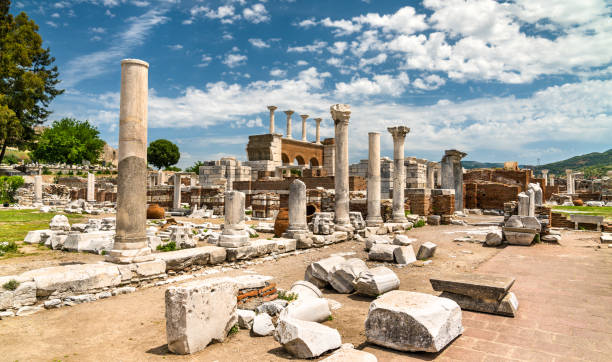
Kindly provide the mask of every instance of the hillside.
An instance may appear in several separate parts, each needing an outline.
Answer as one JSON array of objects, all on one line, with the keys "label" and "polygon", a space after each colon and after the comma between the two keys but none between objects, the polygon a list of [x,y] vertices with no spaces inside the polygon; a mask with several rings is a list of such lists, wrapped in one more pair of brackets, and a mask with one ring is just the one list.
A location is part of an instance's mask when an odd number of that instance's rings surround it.
[{"label": "hillside", "polygon": [[604,175],[607,171],[612,170],[612,148],[604,152],[595,152],[570,158],[566,160],[556,162],[534,167],[535,170],[548,169],[550,173],[559,175],[564,174],[566,169],[571,169],[577,171],[584,171],[586,176],[599,176]]},{"label": "hillside", "polygon": [[487,168],[501,168],[503,167],[503,163],[478,162],[479,161],[461,161],[462,166],[466,169]]}]

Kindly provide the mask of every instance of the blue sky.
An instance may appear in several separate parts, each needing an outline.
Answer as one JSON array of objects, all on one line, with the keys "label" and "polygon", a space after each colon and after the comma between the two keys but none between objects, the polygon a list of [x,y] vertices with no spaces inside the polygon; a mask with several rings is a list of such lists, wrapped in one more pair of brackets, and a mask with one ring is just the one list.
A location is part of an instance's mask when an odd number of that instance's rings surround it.
[{"label": "blue sky", "polygon": [[248,135],[268,133],[268,105],[278,105],[276,130],[284,133],[286,108],[294,110],[293,137],[301,139],[301,114],[309,114],[308,139],[314,140],[315,118],[322,117],[322,137],[334,137],[328,106],[337,103],[351,104],[352,112],[349,134],[351,162],[367,157],[367,132],[382,131],[382,155],[392,156],[392,140],[385,127],[404,124],[412,129],[406,140],[406,155],[439,160],[446,149],[455,148],[468,153],[468,160],[499,162],[513,159],[523,164],[545,163],[612,148],[612,6],[604,0],[522,0],[508,1],[478,0],[372,1],[238,0],[85,0],[39,1],[13,1],[12,12],[24,11],[40,25],[40,34],[56,59],[65,93],[54,100],[52,120],[68,117],[87,119],[96,125],[110,145],[117,146],[120,72],[120,59],[138,58],[149,62],[149,142],[164,137],[178,144],[182,154],[180,168],[199,160],[213,160],[230,154],[244,160]]}]

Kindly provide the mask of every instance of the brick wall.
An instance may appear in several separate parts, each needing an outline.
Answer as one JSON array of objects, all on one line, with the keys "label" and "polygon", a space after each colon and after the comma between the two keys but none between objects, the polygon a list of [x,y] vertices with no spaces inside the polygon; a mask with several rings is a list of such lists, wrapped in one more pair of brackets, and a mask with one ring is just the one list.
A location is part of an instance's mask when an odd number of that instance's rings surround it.
[{"label": "brick wall", "polygon": [[493,182],[487,182],[485,183],[465,183],[464,204],[466,208],[487,209],[492,209],[503,210],[505,202],[517,200],[518,194],[522,191],[522,187],[518,185],[511,185]]},{"label": "brick wall", "polygon": [[452,195],[432,195],[432,214],[439,215],[452,215],[455,211],[454,209],[455,195],[451,194]]}]

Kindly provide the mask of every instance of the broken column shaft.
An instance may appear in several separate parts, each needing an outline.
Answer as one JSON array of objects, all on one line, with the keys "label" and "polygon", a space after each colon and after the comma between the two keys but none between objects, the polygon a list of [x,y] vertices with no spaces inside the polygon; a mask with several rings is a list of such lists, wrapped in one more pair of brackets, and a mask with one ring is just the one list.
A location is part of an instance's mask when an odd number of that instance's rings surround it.
[{"label": "broken column shaft", "polygon": [[349,214],[349,170],[348,147],[348,128],[351,111],[349,105],[341,104],[336,104],[330,107],[331,116],[335,124],[335,213],[336,223],[342,225],[350,223]]},{"label": "broken column shaft", "polygon": [[382,224],[383,220],[381,216],[381,180],[380,157],[380,133],[376,132],[369,132],[369,154],[367,180],[367,215],[366,222],[367,226],[378,226]]},{"label": "broken column shaft", "polygon": [[394,164],[393,187],[392,214],[392,221],[396,223],[402,223],[407,221],[405,214],[404,199],[404,192],[406,185],[406,173],[404,163],[404,148],[405,138],[411,129],[402,125],[397,127],[391,127],[387,129],[391,134],[393,138],[394,150]]}]

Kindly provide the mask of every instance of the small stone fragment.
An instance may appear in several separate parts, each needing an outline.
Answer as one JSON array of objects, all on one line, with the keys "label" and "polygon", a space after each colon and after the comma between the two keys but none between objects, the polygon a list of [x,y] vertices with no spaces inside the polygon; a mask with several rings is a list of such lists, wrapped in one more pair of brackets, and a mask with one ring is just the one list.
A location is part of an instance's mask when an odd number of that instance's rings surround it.
[{"label": "small stone fragment", "polygon": [[250,310],[241,309],[237,309],[238,323],[240,328],[249,330],[252,328],[254,320],[256,314],[254,311]]},{"label": "small stone fragment", "polygon": [[336,349],[341,346],[341,337],[337,330],[315,322],[304,321],[290,318],[285,319],[280,319],[274,333],[275,339],[282,345],[284,349],[295,357],[304,359],[317,357],[328,351]]},{"label": "small stone fragment", "polygon": [[396,263],[399,264],[405,265],[410,264],[416,261],[416,259],[414,251],[412,245],[407,245],[409,246],[398,246],[394,251],[394,258]]},{"label": "small stone fragment", "polygon": [[424,242],[419,248],[417,255],[417,259],[422,260],[431,258],[434,256],[437,246],[437,245],[431,242]]},{"label": "small stone fragment", "polygon": [[270,335],[274,332],[275,328],[271,318],[268,314],[263,313],[257,314],[254,318],[252,330],[253,334],[257,336],[266,336]]}]

